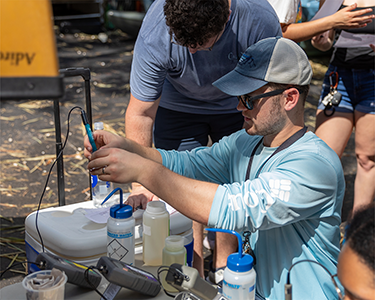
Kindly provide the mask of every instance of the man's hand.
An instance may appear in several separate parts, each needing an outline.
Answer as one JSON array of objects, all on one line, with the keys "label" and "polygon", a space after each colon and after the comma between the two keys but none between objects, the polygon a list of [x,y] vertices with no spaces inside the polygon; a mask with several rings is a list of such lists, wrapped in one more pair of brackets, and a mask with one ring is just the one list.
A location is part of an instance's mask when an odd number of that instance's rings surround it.
[{"label": "man's hand", "polygon": [[139,208],[144,209],[146,209],[147,203],[154,200],[158,200],[159,198],[145,188],[141,185],[133,182],[132,187],[132,192],[129,196],[125,203],[132,206],[134,211]]},{"label": "man's hand", "polygon": [[[92,133],[95,141],[95,143],[98,149],[105,148],[126,148],[126,139],[110,132],[102,130],[99,130]],[[84,139],[84,154],[86,158],[90,159],[92,152],[92,147],[90,143],[87,134]]]},{"label": "man's hand", "polygon": [[147,162],[151,163],[151,161],[131,152],[117,148],[105,148],[103,147],[91,154],[90,161],[87,167],[92,175],[98,175],[99,179],[103,181],[108,181],[118,183],[125,183],[136,182],[144,170],[147,170]]},{"label": "man's hand", "polygon": [[162,159],[160,153],[155,149],[144,147],[124,138],[123,142],[125,146],[130,148],[130,151],[117,148],[103,147],[91,154],[91,159],[87,167],[92,175],[98,175],[100,180],[118,183],[126,183],[135,182],[141,184],[153,193],[156,194],[173,207],[188,217],[200,223],[207,224],[211,207],[218,185],[213,183],[200,181],[182,176],[173,172],[162,165]]},{"label": "man's hand", "polygon": [[356,11],[352,12],[358,5],[355,3],[351,5],[342,9],[341,9],[331,16],[333,24],[332,28],[339,29],[344,29],[359,28],[367,26],[367,23],[370,23],[375,18],[375,14],[364,16],[361,15],[371,12],[373,10],[370,8],[363,9]]}]

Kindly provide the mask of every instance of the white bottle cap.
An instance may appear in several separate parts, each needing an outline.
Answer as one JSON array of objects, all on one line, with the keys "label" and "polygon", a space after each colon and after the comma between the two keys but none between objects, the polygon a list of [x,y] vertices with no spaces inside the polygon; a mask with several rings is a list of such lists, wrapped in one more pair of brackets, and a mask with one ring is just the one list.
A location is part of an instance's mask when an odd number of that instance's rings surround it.
[{"label": "white bottle cap", "polygon": [[152,201],[147,203],[146,211],[155,214],[161,214],[165,212],[166,210],[166,206],[164,202],[160,201]]},{"label": "white bottle cap", "polygon": [[104,125],[103,122],[95,122],[94,125],[94,130],[102,130],[104,129]]},{"label": "white bottle cap", "polygon": [[184,247],[184,239],[182,236],[172,235],[165,238],[165,248],[170,251],[178,251]]}]

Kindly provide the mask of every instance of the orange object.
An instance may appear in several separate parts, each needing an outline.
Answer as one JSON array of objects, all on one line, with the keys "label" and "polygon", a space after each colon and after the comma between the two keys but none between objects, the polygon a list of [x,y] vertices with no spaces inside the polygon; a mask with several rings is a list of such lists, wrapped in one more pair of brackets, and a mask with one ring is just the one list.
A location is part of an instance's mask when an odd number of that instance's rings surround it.
[{"label": "orange object", "polygon": [[0,79],[1,83],[0,98],[20,99],[20,97],[33,98],[58,97],[62,95],[62,79],[59,73],[59,69],[54,31],[53,28],[52,8],[50,0],[0,0]]},{"label": "orange object", "polygon": [[52,10],[51,4],[49,0],[0,0],[0,73],[2,77],[7,76],[58,76],[58,66],[57,53],[54,33],[53,29]]}]

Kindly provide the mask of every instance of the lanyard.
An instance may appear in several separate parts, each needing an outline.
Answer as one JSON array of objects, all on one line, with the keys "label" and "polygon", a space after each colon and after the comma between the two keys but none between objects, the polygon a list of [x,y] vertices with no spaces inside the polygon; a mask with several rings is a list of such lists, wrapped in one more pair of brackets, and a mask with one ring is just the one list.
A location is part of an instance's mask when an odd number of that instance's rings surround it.
[{"label": "lanyard", "polygon": [[[282,143],[267,159],[262,165],[257,172],[255,177],[256,179],[259,175],[263,167],[268,161],[270,158],[279,152],[285,149],[291,145],[299,139],[305,134],[307,130],[307,126],[303,126],[305,127],[303,128],[294,134]],[[255,153],[258,148],[263,141],[263,137],[253,149],[249,162],[246,174],[245,180],[248,180],[249,178],[252,164]]]}]

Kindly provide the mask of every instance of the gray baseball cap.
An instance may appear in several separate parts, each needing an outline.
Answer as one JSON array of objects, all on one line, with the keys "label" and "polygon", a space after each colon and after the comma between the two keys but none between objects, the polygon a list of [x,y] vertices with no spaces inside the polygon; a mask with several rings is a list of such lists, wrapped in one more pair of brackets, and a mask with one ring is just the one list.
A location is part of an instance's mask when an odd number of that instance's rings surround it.
[{"label": "gray baseball cap", "polygon": [[270,82],[282,84],[309,85],[313,74],[312,69],[307,56],[302,48],[298,44],[291,40],[281,37],[273,37],[261,40],[249,47],[242,55],[235,69],[214,82],[213,85],[228,95],[237,96],[250,93],[260,88]]}]

